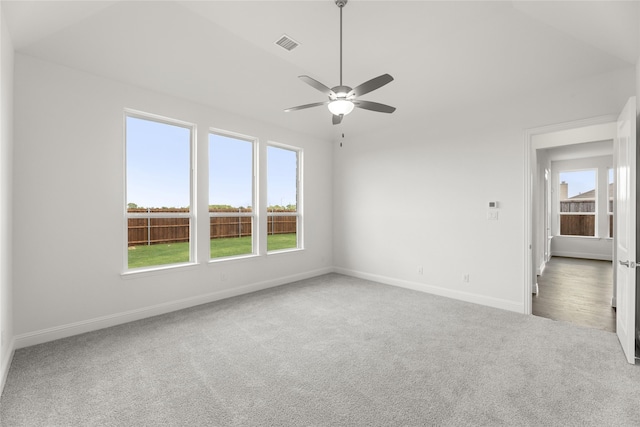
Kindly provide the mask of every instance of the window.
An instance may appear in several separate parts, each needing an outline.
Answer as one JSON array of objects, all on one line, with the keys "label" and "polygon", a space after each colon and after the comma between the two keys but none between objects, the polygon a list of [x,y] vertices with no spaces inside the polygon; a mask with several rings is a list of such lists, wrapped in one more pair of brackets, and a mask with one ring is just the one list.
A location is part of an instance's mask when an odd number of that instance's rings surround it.
[{"label": "window", "polygon": [[613,226],[614,217],[613,214],[615,194],[614,177],[614,168],[608,168],[607,202],[608,224],[608,237],[612,238],[614,237]]},{"label": "window", "polygon": [[209,134],[209,187],[210,255],[211,259],[251,254],[256,253],[256,245],[253,237],[255,220],[255,140],[245,137],[234,136],[220,132]]},{"label": "window", "polygon": [[302,213],[300,183],[301,179],[301,160],[302,154],[300,150],[294,148],[271,144],[267,148],[267,252],[290,249],[301,248],[302,244],[301,234],[302,226]]},{"label": "window", "polygon": [[126,169],[126,206],[127,230],[126,269],[135,269],[163,265],[191,262],[194,257],[193,242],[192,171],[193,126],[182,122],[135,113],[127,113],[125,117]]},{"label": "window", "polygon": [[595,236],[597,188],[597,170],[581,170],[579,171],[563,171],[559,173],[560,184],[559,203],[560,235],[587,236]]}]

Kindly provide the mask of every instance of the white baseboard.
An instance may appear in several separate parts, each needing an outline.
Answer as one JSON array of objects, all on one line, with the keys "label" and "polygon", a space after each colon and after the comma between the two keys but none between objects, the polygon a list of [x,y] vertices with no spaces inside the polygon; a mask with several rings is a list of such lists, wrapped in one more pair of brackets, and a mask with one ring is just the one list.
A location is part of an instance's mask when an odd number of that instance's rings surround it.
[{"label": "white baseboard", "polygon": [[105,328],[175,311],[232,297],[270,288],[334,272],[332,266],[311,271],[238,287],[221,290],[206,294],[151,306],[77,322],[22,334],[16,335],[14,348],[18,349]]},{"label": "white baseboard", "polygon": [[524,304],[518,303],[512,301],[475,294],[456,290],[448,289],[436,286],[393,278],[337,267],[333,269],[337,273],[390,285],[419,291],[473,303],[520,313],[524,313]]},{"label": "white baseboard", "polygon": [[540,265],[539,265],[536,273],[538,276],[543,274],[544,271],[546,267],[546,262],[543,260]]},{"label": "white baseboard", "polygon": [[552,256],[573,258],[588,259],[599,260],[612,261],[612,254],[604,254],[584,253],[580,252],[558,251],[553,251]]},{"label": "white baseboard", "polygon": [[414,282],[341,268],[328,267],[320,269],[229,289],[225,289],[202,295],[128,311],[72,323],[17,335],[12,342],[12,349],[18,349],[105,328],[212,302],[257,291],[266,289],[334,272],[346,275],[437,295],[515,312],[524,313],[524,308],[523,304],[496,298]]},{"label": "white baseboard", "polygon": [[2,395],[11,364],[15,350],[15,345],[16,341],[13,337],[9,343],[8,348],[6,352],[6,356],[1,354],[0,356],[4,356],[0,365],[0,396]]}]

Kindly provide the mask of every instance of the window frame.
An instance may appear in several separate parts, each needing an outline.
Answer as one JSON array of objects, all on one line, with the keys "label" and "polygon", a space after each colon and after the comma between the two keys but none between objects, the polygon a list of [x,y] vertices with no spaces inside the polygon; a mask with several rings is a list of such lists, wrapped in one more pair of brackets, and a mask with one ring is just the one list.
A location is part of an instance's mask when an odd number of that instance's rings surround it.
[{"label": "window frame", "polygon": [[[230,131],[214,128],[209,128],[208,137],[212,134],[223,137],[235,139],[248,142],[252,144],[252,208],[252,212],[223,212],[217,213],[209,211],[209,206],[212,200],[208,200],[207,206],[208,216],[208,229],[210,230],[211,218],[238,217],[247,217],[251,218],[252,224],[252,230],[251,234],[252,242],[252,249],[251,253],[241,254],[223,257],[211,258],[211,234],[209,230],[209,262],[212,263],[235,259],[253,257],[258,255],[260,229],[259,224],[258,193],[258,138]],[[211,165],[208,161],[208,180],[206,181],[210,184]],[[211,150],[211,142],[207,138],[208,149]],[[207,160],[210,158],[210,151]]]},{"label": "window frame", "polygon": [[608,238],[613,239],[614,237],[613,235],[615,231],[613,223],[614,219],[615,200],[616,196],[615,173],[615,169],[612,167],[608,167],[607,170],[607,220]]},{"label": "window frame", "polygon": [[[265,149],[266,156],[265,163],[265,168],[267,169],[266,178],[266,186],[265,197],[267,200],[265,207],[265,231],[262,233],[265,237],[265,250],[267,255],[277,254],[304,250],[304,228],[303,175],[304,151],[302,148],[273,141],[267,141]],[[270,147],[292,151],[296,153],[296,212],[268,212],[268,206],[269,183],[268,176],[268,164],[269,166],[268,151],[269,146]],[[296,247],[268,251],[268,221],[270,216],[277,217],[296,216]]]},{"label": "window frame", "polygon": [[[197,223],[195,219],[196,215],[196,191],[194,183],[196,171],[196,142],[197,128],[196,124],[151,113],[125,108],[123,113],[124,171],[124,200],[123,204],[124,210],[124,234],[123,275],[184,267],[197,264]],[[128,202],[127,189],[128,185],[127,168],[127,121],[129,117],[188,129],[190,133],[189,140],[189,212],[149,212],[151,211],[136,213],[128,212]],[[134,218],[145,218],[149,220],[153,218],[189,218],[189,261],[129,268],[129,220]]]},{"label": "window frame", "polygon": [[[598,168],[583,168],[579,169],[558,170],[557,173],[558,191],[557,189],[558,198],[556,207],[558,216],[558,228],[557,230],[558,236],[566,237],[589,238],[599,238],[598,227],[598,196],[599,192],[598,185]],[[591,171],[595,172],[594,183],[594,212],[562,212],[561,206],[562,200],[560,197],[560,187],[562,183],[560,176],[562,173],[581,172],[583,171]],[[562,234],[562,216],[578,216],[576,215],[589,216],[594,216],[593,236],[585,235]]]}]

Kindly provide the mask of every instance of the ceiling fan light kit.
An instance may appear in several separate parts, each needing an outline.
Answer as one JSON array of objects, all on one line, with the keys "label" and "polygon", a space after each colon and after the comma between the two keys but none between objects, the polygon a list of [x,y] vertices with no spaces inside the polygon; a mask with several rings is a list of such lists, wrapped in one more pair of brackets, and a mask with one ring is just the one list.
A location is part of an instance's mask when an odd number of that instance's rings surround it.
[{"label": "ceiling fan light kit", "polygon": [[306,75],[298,76],[301,80],[328,96],[329,100],[324,102],[312,103],[286,109],[285,112],[293,111],[310,108],[322,105],[327,105],[329,110],[333,114],[332,121],[333,125],[341,123],[343,117],[352,112],[355,107],[378,112],[391,113],[395,111],[395,107],[368,101],[358,101],[356,98],[379,88],[394,80],[389,74],[384,74],[368,81],[360,85],[353,89],[351,87],[343,85],[342,80],[342,9],[347,4],[347,0],[335,0],[336,5],[340,8],[340,84],[330,89],[329,87]]},{"label": "ceiling fan light kit", "polygon": [[337,99],[332,101],[328,104],[328,108],[330,112],[334,115],[346,115],[353,111],[355,105],[350,100],[342,99]]}]

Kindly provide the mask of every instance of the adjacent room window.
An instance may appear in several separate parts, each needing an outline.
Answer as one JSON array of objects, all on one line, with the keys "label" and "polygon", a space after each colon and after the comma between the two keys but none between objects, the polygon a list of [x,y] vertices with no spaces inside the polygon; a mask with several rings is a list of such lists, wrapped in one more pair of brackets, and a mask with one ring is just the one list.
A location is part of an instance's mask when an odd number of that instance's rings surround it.
[{"label": "adjacent room window", "polygon": [[595,236],[597,188],[597,170],[591,168],[590,170],[570,171],[560,171],[559,176],[560,185],[559,192],[559,203],[560,235],[585,236]]},{"label": "adjacent room window", "polygon": [[193,125],[168,119],[128,112],[125,118],[126,169],[126,196],[127,240],[126,269],[134,269],[191,262],[194,256],[193,244],[192,169]]},{"label": "adjacent room window", "polygon": [[608,168],[608,174],[607,197],[608,226],[608,237],[612,238],[614,237],[613,224],[614,218],[613,213],[615,196],[614,173],[614,168]]},{"label": "adjacent room window", "polygon": [[209,134],[209,183],[210,259],[255,254],[256,248],[254,236],[255,212],[255,139],[230,134],[216,131]]},{"label": "adjacent room window", "polygon": [[273,144],[267,146],[267,252],[299,248],[302,248],[301,234],[302,226],[301,183],[301,161],[302,153],[300,149]]}]

